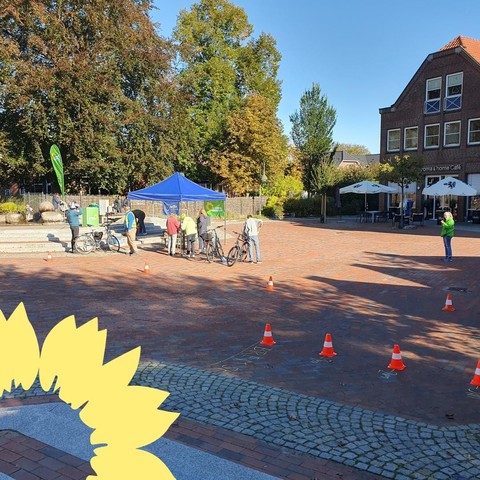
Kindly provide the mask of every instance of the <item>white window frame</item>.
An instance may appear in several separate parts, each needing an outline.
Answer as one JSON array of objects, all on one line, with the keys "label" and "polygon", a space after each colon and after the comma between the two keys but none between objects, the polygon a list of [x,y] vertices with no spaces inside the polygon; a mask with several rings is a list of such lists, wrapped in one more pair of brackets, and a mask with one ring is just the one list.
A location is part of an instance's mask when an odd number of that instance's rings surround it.
[{"label": "white window frame", "polygon": [[[462,105],[463,83],[463,72],[459,72],[447,75],[446,74],[445,88],[444,111],[452,111],[461,109]],[[449,85],[450,78],[460,76],[460,83],[456,83],[452,85]],[[460,86],[460,93],[449,94],[449,89]]]},{"label": "white window frame", "polygon": [[[473,145],[480,144],[480,122],[480,118],[473,118],[468,120],[468,127],[467,144],[469,145]],[[471,141],[471,136],[472,132],[477,133],[479,137],[478,141]],[[472,122],[479,122],[478,130],[472,130],[471,126]]]},{"label": "white window frame", "polygon": [[[431,124],[425,125],[424,130],[424,148],[427,149],[433,149],[437,148],[437,150],[440,146],[440,123],[434,123],[436,124]],[[437,144],[435,145],[427,145],[427,139],[429,138],[433,138],[433,135],[427,135],[427,128],[429,127],[438,127],[438,132],[436,136],[437,140]]]},{"label": "white window frame", "polygon": [[[449,122],[445,122],[444,125],[444,134],[443,143],[444,147],[456,147],[460,146],[461,130],[461,121],[453,121]],[[447,145],[446,139],[447,141],[448,127],[449,125],[453,125],[454,124],[458,124],[458,127],[459,125],[457,136],[458,134],[458,143],[448,143]]]},{"label": "white window frame", "polygon": [[[445,97],[450,97],[461,96],[463,92],[463,72],[459,72],[447,75],[446,74],[445,91]],[[449,96],[448,89],[452,87],[453,86],[449,85],[449,79],[452,77],[457,76],[461,74],[461,83],[452,85],[455,86],[460,85],[460,93],[456,93]]]},{"label": "white window frame", "polygon": [[[424,114],[434,114],[440,112],[441,104],[442,81],[442,77],[435,77],[426,80],[425,91]],[[429,88],[429,84],[435,81],[439,81],[439,87],[434,89]],[[430,96],[430,92],[438,90],[438,97],[432,98]],[[432,102],[438,102],[438,109],[432,109]]]},{"label": "white window frame", "polygon": [[[414,126],[412,127],[408,127],[404,128],[404,150],[408,150],[410,151],[414,150],[418,150],[418,126]],[[407,146],[407,142],[414,139],[415,137],[415,146]],[[409,137],[408,133],[412,131],[416,131],[414,136]]]},{"label": "white window frame", "polygon": [[[401,132],[400,128],[396,128],[398,129],[391,129],[387,130],[387,151],[389,152],[393,152],[400,151],[401,139]],[[393,148],[389,145],[391,144],[390,138],[390,134],[395,133],[393,132],[398,132],[398,148]]]}]

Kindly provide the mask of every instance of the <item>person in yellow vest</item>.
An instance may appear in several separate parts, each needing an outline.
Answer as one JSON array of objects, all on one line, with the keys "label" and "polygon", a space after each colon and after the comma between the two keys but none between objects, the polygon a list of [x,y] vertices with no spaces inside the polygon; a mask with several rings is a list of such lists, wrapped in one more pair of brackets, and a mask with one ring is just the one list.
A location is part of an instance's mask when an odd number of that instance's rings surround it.
[{"label": "person in yellow vest", "polygon": [[186,238],[186,254],[184,254],[185,257],[189,257],[191,258],[195,257],[195,246],[197,230],[196,224],[192,218],[182,213],[181,217],[181,230],[183,231]]},{"label": "person in yellow vest", "polygon": [[125,214],[124,226],[126,231],[127,241],[130,250],[129,253],[131,255],[137,255],[136,238],[136,231],[137,227],[135,215],[133,213],[129,205],[125,205],[124,208],[126,213]]}]

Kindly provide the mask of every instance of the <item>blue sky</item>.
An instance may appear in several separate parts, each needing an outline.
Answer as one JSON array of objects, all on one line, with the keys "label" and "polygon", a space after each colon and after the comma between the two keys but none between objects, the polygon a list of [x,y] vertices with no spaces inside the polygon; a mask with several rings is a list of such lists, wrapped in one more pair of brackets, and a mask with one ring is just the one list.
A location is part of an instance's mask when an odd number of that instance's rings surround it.
[{"label": "blue sky", "polygon": [[[365,145],[372,153],[378,153],[380,148],[380,120],[379,109],[393,104],[427,56],[439,49],[459,35],[480,39],[480,0],[462,0],[455,2],[444,0],[403,0],[395,3],[385,0],[337,0],[325,2],[321,0],[236,0],[231,2],[245,10],[254,29],[254,38],[263,32],[271,34],[276,40],[282,59],[278,77],[282,82],[282,100],[277,113],[284,126],[285,133],[289,136],[291,129],[289,116],[298,109],[301,96],[315,82],[319,84],[330,105],[337,110],[337,122],[334,131],[334,142]],[[169,37],[181,10],[189,7],[196,2],[188,0],[153,0],[157,9],[152,12],[152,20],[160,24],[160,34]]]}]

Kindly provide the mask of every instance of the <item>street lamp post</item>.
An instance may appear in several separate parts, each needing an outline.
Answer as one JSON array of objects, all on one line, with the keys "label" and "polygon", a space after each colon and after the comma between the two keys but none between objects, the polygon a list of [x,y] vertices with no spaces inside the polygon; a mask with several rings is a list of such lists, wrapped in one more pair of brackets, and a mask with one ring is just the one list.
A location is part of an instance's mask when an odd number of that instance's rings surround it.
[{"label": "street lamp post", "polygon": [[262,208],[262,185],[267,182],[268,178],[265,174],[265,162],[263,162],[263,172],[260,178],[259,192],[260,202],[259,214],[261,214]]}]

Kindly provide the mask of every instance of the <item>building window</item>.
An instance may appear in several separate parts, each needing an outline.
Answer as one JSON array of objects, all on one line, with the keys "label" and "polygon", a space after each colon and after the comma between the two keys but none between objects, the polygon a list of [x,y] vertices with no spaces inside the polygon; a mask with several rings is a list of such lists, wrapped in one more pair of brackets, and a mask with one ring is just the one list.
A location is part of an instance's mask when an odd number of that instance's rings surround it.
[{"label": "building window", "polygon": [[444,146],[448,147],[455,146],[460,146],[460,129],[461,121],[456,121],[454,122],[446,122],[444,130]]},{"label": "building window", "polygon": [[475,118],[477,119],[470,119],[468,125],[468,144],[479,144],[480,142],[480,118]]},{"label": "building window", "polygon": [[404,150],[416,150],[418,147],[418,127],[408,127],[404,129]]},{"label": "building window", "polygon": [[394,151],[399,151],[400,149],[400,129],[396,129],[394,130],[388,130],[387,133],[387,151],[391,152]]},{"label": "building window", "polygon": [[456,74],[447,75],[446,80],[446,92],[444,108],[445,111],[457,110],[461,108],[462,104],[463,73],[464,72],[454,73]]},{"label": "building window", "polygon": [[441,83],[442,79],[440,77],[432,79],[428,79],[426,83],[426,95],[424,109],[425,114],[436,113],[440,112]]},{"label": "building window", "polygon": [[425,149],[435,148],[439,148],[440,144],[440,124],[434,124],[425,126],[424,145]]}]

